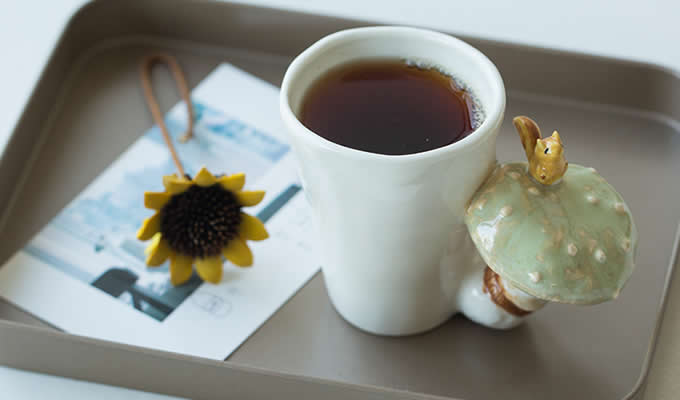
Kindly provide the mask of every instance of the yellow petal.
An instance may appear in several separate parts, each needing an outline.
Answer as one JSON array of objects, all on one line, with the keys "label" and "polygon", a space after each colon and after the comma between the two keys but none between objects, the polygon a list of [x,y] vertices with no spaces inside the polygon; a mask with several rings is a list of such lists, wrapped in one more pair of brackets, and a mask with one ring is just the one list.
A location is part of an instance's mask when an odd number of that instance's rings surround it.
[{"label": "yellow petal", "polygon": [[137,233],[137,238],[140,240],[147,240],[151,239],[154,235],[160,231],[160,224],[161,222],[160,213],[156,212],[154,215],[144,220],[143,224]]},{"label": "yellow petal", "polygon": [[163,184],[167,192],[172,195],[181,193],[185,191],[194,184],[189,180],[184,178],[180,178],[174,175],[163,176]]},{"label": "yellow petal", "polygon": [[242,267],[251,266],[253,262],[253,256],[251,251],[247,245],[244,240],[239,237],[234,237],[229,243],[223,250],[223,254],[227,260],[236,265]]},{"label": "yellow petal", "polygon": [[170,258],[170,275],[171,283],[175,286],[181,285],[187,281],[191,277],[192,273],[192,258],[181,254],[174,253]]},{"label": "yellow petal", "polygon": [[202,187],[206,187],[211,186],[216,183],[217,183],[217,179],[204,167],[203,167],[194,178],[193,181],[198,185]]},{"label": "yellow petal", "polygon": [[158,244],[156,242],[160,241],[162,237],[162,235],[159,231],[158,233],[154,234],[152,238],[152,242],[144,249],[144,254],[147,255],[152,251],[153,247],[154,246]]},{"label": "yellow petal", "polygon": [[164,263],[167,259],[173,252],[167,243],[162,237],[163,236],[159,233],[153,236],[153,240],[144,252],[147,254],[146,263],[149,266],[159,266]]},{"label": "yellow petal", "polygon": [[258,241],[263,240],[269,237],[269,236],[263,223],[259,219],[255,217],[245,213],[241,213],[241,224],[239,228],[239,233],[241,237],[245,239]]},{"label": "yellow petal", "polygon": [[237,199],[242,206],[252,206],[256,205],[263,199],[265,195],[265,191],[257,190],[259,191],[240,191],[236,192]]},{"label": "yellow petal", "polygon": [[222,256],[216,256],[212,257],[200,259],[196,259],[195,265],[199,276],[205,281],[212,283],[217,283],[221,280],[222,274]]},{"label": "yellow petal", "polygon": [[169,201],[172,196],[170,193],[164,192],[145,192],[144,197],[144,203],[145,207],[150,209],[159,210]]},{"label": "yellow petal", "polygon": [[226,189],[235,192],[242,189],[245,183],[245,173],[238,173],[229,176],[221,177],[218,182]]}]

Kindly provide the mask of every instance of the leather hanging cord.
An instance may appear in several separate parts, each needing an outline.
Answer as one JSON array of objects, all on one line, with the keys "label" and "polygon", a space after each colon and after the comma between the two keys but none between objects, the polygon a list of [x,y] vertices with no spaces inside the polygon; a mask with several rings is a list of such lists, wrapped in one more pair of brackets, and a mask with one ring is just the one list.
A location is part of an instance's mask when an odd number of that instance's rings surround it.
[{"label": "leather hanging cord", "polygon": [[160,108],[153,93],[151,78],[151,73],[154,66],[160,63],[166,64],[169,68],[177,85],[180,94],[187,106],[187,114],[188,122],[187,129],[184,135],[179,138],[179,142],[185,142],[193,136],[193,131],[194,115],[189,90],[187,86],[183,71],[174,57],[163,53],[148,55],[141,61],[140,70],[141,80],[145,98],[155,122],[159,126],[174,163],[179,171],[180,177],[185,177],[186,175],[183,167],[175,149],[161,113]]}]

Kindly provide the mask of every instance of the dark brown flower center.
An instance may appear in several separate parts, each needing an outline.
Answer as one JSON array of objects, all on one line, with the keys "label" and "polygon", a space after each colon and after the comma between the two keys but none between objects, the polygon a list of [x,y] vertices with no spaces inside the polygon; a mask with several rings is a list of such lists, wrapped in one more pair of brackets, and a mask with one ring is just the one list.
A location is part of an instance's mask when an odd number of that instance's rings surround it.
[{"label": "dark brown flower center", "polygon": [[195,258],[205,258],[219,255],[224,247],[236,236],[241,222],[240,205],[233,193],[225,189],[219,183],[208,187],[194,185],[184,192],[173,196],[161,211],[161,234],[172,249],[179,253]]}]

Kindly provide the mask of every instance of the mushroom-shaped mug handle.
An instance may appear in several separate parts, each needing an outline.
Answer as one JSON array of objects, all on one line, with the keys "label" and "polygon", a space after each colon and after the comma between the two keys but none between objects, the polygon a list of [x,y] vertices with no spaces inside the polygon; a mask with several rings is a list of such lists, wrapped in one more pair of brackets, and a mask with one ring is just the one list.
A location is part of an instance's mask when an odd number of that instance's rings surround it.
[{"label": "mushroom-shaped mug handle", "polygon": [[[529,314],[542,308],[547,302],[525,292],[495,272],[484,263],[479,255],[472,261],[460,283],[456,299],[458,308],[466,317],[473,321],[488,327],[499,329],[510,329],[520,324]],[[564,156],[564,149],[559,135],[557,131],[547,138],[542,138],[538,125],[530,118],[523,116],[513,118],[513,123],[519,135],[529,163],[528,170],[529,175],[538,183],[548,185],[558,183],[567,170],[568,164]],[[537,276],[530,279],[541,279]]]}]

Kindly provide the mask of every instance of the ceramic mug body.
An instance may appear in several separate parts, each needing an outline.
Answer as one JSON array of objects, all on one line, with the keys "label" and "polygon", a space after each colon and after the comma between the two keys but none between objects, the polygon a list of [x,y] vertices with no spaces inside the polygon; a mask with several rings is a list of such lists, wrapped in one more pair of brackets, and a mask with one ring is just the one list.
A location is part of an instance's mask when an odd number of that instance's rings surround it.
[{"label": "ceramic mug body", "polygon": [[[375,334],[402,335],[418,333],[438,326],[456,312],[454,285],[442,282],[442,276],[455,276],[456,269],[463,269],[470,255],[459,251],[458,243],[467,240],[468,233],[462,219],[466,203],[495,164],[495,144],[505,106],[505,92],[501,77],[494,65],[478,50],[451,36],[420,29],[401,27],[367,27],[337,32],[320,40],[298,56],[288,68],[283,81],[280,102],[282,117],[298,160],[303,187],[314,214],[318,234],[323,274],[330,299],[337,310],[347,321],[361,329]],[[473,133],[458,142],[425,152],[405,155],[381,155],[353,149],[328,141],[305,127],[298,117],[305,92],[325,72],[338,65],[367,58],[387,58],[420,61],[437,67],[465,83],[477,97],[485,113],[484,121]]]}]

